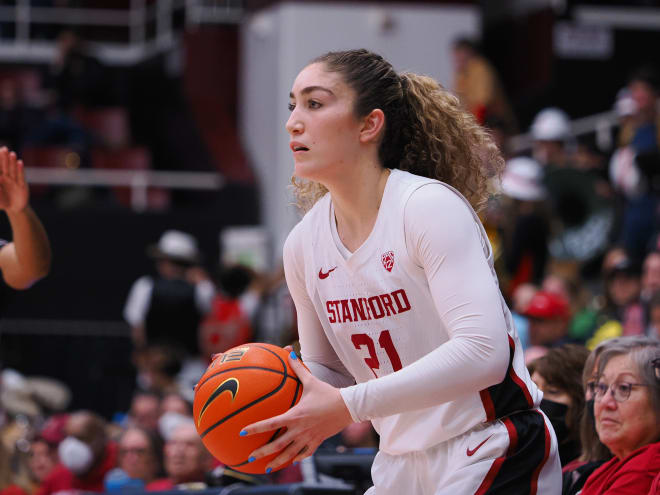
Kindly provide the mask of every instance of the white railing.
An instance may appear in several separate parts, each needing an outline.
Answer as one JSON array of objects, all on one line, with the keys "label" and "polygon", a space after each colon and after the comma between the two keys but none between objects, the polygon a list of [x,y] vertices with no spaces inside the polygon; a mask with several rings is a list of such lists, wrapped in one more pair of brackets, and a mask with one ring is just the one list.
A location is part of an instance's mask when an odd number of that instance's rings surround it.
[{"label": "white railing", "polygon": [[[572,139],[586,134],[595,133],[597,146],[604,151],[612,151],[615,145],[612,138],[613,136],[612,130],[619,126],[619,118],[615,110],[607,111],[584,117],[573,120],[570,124]],[[509,141],[509,145],[511,150],[514,154],[523,153],[531,149],[532,141],[531,133],[524,133],[512,137]],[[660,113],[660,97],[656,102],[657,111]]]},{"label": "white railing", "polygon": [[224,1],[210,0],[186,0],[186,24],[191,25],[222,23],[240,23],[244,14],[243,0],[228,0]]},{"label": "white railing", "polygon": [[[608,111],[577,119],[571,122],[572,137],[576,137],[596,131],[597,141],[601,147],[608,149],[612,148],[611,137],[611,130],[618,125],[618,119],[615,111]],[[525,152],[531,149],[532,141],[532,137],[530,133],[523,133],[510,138],[509,145],[512,152],[516,154]]]},{"label": "white railing", "polygon": [[[14,38],[0,39],[0,61],[11,62],[18,61],[36,63],[49,63],[56,54],[55,40],[45,40],[31,39],[36,25],[56,25],[63,29],[73,26],[102,26],[123,30],[128,41],[124,43],[97,41],[88,43],[90,52],[107,65],[131,65],[172,49],[177,45],[182,25],[177,28],[174,24],[175,15],[185,15],[185,27],[208,23],[235,24],[241,22],[244,12],[243,2],[238,0],[158,0],[148,6],[144,0],[131,0],[128,9],[115,9],[52,7],[32,7],[29,0],[17,0],[15,6],[0,6],[0,22],[15,27]],[[155,22],[155,34],[149,35],[148,26]]]},{"label": "white railing", "polygon": [[26,176],[28,183],[37,185],[107,187],[125,186],[131,189],[131,206],[135,212],[140,212],[146,210],[148,206],[147,190],[152,187],[171,189],[210,190],[220,190],[225,184],[225,178],[220,173],[196,172],[175,172],[132,170],[71,169],[62,169],[31,167],[26,167]]}]

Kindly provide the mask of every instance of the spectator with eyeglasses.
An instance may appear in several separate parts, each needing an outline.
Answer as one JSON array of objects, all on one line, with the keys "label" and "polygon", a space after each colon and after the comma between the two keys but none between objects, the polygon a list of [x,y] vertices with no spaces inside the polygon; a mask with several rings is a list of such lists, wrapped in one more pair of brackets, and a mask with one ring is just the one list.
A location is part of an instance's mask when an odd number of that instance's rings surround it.
[{"label": "spectator with eyeglasses", "polygon": [[588,384],[588,395],[593,394],[596,431],[600,440],[615,456],[593,472],[584,485],[581,495],[616,493],[647,494],[660,470],[660,341],[651,338],[639,337],[634,338],[635,346],[628,345],[628,338],[624,337],[605,347],[598,357],[596,379]]},{"label": "spectator with eyeglasses", "polygon": [[119,450],[119,458],[118,467],[123,470],[130,479],[135,480],[141,480],[145,485],[163,475],[163,443],[161,439],[155,432],[139,427],[129,427],[122,435],[118,442]]}]

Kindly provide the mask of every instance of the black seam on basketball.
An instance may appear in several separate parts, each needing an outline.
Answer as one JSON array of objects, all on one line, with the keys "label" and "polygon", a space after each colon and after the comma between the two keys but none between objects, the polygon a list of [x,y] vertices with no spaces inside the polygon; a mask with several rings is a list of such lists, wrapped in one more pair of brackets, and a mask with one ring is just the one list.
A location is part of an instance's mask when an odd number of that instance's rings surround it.
[{"label": "black seam on basketball", "polygon": [[262,345],[254,345],[255,348],[258,348],[271,354],[281,363],[283,369],[282,372],[283,374],[287,374],[288,372],[287,366],[283,359],[275,352],[270,349],[269,348]]},{"label": "black seam on basketball", "polygon": [[287,373],[287,366],[283,359],[275,352],[272,350],[264,346],[260,345],[256,345],[253,347],[256,347],[266,351],[270,353],[276,357],[281,363],[283,367],[283,373]]},{"label": "black seam on basketball", "polygon": [[278,428],[271,437],[268,441],[267,443],[269,443],[273,441],[273,440],[277,438],[277,437],[281,430],[282,432],[282,428]]},{"label": "black seam on basketball", "polygon": [[[295,388],[293,399],[290,408],[294,406],[296,404],[297,400],[298,393],[302,384],[299,380],[297,380],[296,389]],[[268,441],[267,443],[269,443],[276,439],[281,431],[284,429],[282,428],[278,428],[274,433]]]},{"label": "black seam on basketball", "polygon": [[296,403],[299,390],[302,385],[300,381],[301,380],[297,380],[296,389],[294,393],[294,395],[292,403],[290,407],[290,408],[294,406]]},{"label": "black seam on basketball", "polygon": [[202,439],[210,432],[218,426],[234,416],[238,414],[273,395],[283,388],[289,375],[286,372],[286,365],[280,356],[266,348],[259,346],[254,346],[264,349],[271,353],[281,362],[284,367],[285,372],[282,372],[283,378],[278,386],[270,392],[250,403],[224,417],[209,427],[199,435]]},{"label": "black seam on basketball", "polygon": [[271,369],[272,368],[267,368],[255,366],[244,366],[240,367],[236,367],[225,370],[221,370],[209,376],[202,381],[197,384],[197,390],[209,380],[221,374],[230,372],[238,370],[245,370],[249,369],[266,371],[277,374],[283,375],[287,378],[290,378],[294,380],[299,383],[301,383],[299,378],[297,376]]}]

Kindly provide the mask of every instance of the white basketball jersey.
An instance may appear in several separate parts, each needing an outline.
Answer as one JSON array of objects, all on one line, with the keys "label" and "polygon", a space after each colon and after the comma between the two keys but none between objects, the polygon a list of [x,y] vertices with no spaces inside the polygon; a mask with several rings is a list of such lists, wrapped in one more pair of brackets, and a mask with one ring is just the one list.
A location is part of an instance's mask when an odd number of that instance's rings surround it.
[{"label": "white basketball jersey", "polygon": [[[424,270],[412,261],[408,254],[405,238],[404,212],[406,203],[415,190],[425,185],[439,182],[395,169],[391,171],[376,222],[370,235],[359,249],[345,259],[333,238],[335,223],[331,199],[329,193],[317,202],[290,235],[302,236],[302,252],[290,254],[304,257],[305,289],[313,304],[328,340],[341,361],[358,383],[384,376],[409,365],[448,341],[449,336],[434,304]],[[462,433],[479,423],[496,419],[538,405],[541,395],[530,379],[508,308],[500,294],[510,351],[509,366],[505,379],[499,384],[477,392],[469,392],[455,400],[432,407],[375,419],[373,423],[381,438],[381,450],[394,454],[425,449]],[[479,219],[462,195],[445,184],[465,202],[472,213],[492,275],[496,279],[490,245]],[[431,216],[443,212],[428,212]]]}]

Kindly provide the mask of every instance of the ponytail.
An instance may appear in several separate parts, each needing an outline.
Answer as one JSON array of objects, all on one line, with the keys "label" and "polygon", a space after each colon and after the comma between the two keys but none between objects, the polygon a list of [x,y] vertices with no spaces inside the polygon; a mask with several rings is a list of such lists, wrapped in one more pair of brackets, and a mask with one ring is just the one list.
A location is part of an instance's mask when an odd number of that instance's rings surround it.
[{"label": "ponytail", "polygon": [[486,130],[477,123],[476,119],[462,108],[457,97],[444,89],[433,78],[411,73],[406,73],[401,76],[404,88],[403,105],[408,109],[401,114],[407,117],[407,121],[400,122],[399,133],[403,142],[398,145],[402,151],[397,168],[419,175],[440,180],[454,187],[466,197],[476,211],[482,209],[488,198],[488,182],[490,178],[500,174],[504,166],[504,161],[496,145]]}]

